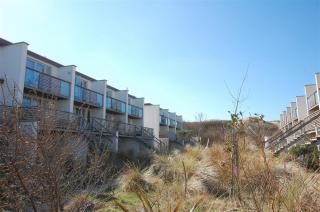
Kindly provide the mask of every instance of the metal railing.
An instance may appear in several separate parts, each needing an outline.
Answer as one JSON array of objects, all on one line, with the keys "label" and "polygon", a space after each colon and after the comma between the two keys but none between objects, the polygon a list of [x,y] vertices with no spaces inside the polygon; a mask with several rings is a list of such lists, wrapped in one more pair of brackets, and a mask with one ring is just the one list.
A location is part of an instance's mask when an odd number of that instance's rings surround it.
[{"label": "metal railing", "polygon": [[63,80],[45,73],[40,72],[32,69],[31,68],[27,68],[26,70],[24,83],[25,87],[31,89],[44,93],[64,98],[66,98],[70,97],[70,82]]},{"label": "metal railing", "polygon": [[166,125],[167,127],[168,123],[168,118],[163,115],[160,115],[160,124],[162,125]]},{"label": "metal railing", "polygon": [[172,119],[169,119],[169,126],[171,127],[175,127],[176,125],[176,121]]},{"label": "metal railing", "polygon": [[139,118],[142,118],[143,116],[143,109],[139,107],[129,104],[128,105],[128,115],[131,116]]},{"label": "metal railing", "polygon": [[82,103],[90,105],[101,108],[103,105],[103,95],[99,93],[83,87],[76,85],[75,86],[74,100],[80,103]]},{"label": "metal railing", "polygon": [[313,113],[305,119],[302,121],[301,121],[286,131],[284,132],[279,133],[274,136],[267,141],[270,144],[268,148],[270,148],[275,147],[280,145],[290,136],[296,133],[297,133],[300,135],[315,131],[316,127],[320,127],[320,111],[316,111],[318,112]]},{"label": "metal railing", "polygon": [[108,96],[106,102],[107,100],[106,105],[106,109],[109,110],[116,112],[123,113],[127,112],[126,111],[126,103],[122,101]]},{"label": "metal railing", "polygon": [[114,134],[117,130],[120,136],[125,136],[136,137],[134,136],[150,137],[151,133],[153,136],[153,129],[149,128],[144,128],[135,125],[107,120],[93,117],[89,119],[87,119],[79,115],[72,113],[55,110],[45,109],[37,107],[30,107],[26,108],[22,107],[13,107],[2,105],[0,105],[0,124],[5,124],[12,123],[15,121],[19,123],[24,122],[37,123],[37,128],[40,130],[65,130],[78,132],[83,131],[95,132],[99,133],[108,134]]}]

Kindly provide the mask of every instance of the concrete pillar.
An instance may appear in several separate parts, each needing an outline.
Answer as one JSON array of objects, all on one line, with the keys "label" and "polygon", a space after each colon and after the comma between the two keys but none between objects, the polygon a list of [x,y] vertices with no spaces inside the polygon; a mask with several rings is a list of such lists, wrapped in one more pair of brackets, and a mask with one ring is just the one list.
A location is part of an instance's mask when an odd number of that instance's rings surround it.
[{"label": "concrete pillar", "polygon": [[12,105],[18,104],[18,105],[22,103],[23,98],[24,86],[25,72],[28,44],[24,42],[20,42],[6,46],[0,47],[0,78],[5,80],[2,85],[4,90],[4,95],[0,94],[0,100],[1,104]]}]

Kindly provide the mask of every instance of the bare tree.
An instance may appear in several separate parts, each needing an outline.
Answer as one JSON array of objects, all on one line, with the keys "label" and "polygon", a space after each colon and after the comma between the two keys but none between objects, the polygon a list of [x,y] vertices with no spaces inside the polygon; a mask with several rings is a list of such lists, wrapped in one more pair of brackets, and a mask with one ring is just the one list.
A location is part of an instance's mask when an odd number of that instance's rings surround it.
[{"label": "bare tree", "polygon": [[203,122],[205,122],[207,118],[207,117],[204,113],[200,112],[195,115],[195,120],[197,123],[196,132],[197,130],[197,136],[200,140],[201,143],[202,134],[203,130]]},{"label": "bare tree", "polygon": [[231,124],[232,128],[231,137],[231,174],[232,172],[231,179],[231,195],[234,197],[238,197],[239,200],[241,200],[240,189],[239,179],[240,171],[240,162],[239,145],[238,140],[239,142],[239,130],[242,128],[243,122],[242,120],[243,114],[240,110],[240,106],[243,101],[244,101],[243,96],[243,91],[244,85],[248,76],[248,73],[249,65],[243,78],[240,86],[238,90],[235,94],[232,93],[228,86],[227,86],[229,93],[232,98],[234,102],[234,107],[233,111],[229,111],[231,118]]},{"label": "bare tree", "polygon": [[72,114],[41,107],[31,108],[23,108],[18,103],[13,106],[0,105],[0,112],[0,192],[0,209],[17,211],[31,209],[35,211],[47,210],[48,211],[63,211],[65,202],[78,192],[82,190],[93,191],[94,188],[103,183],[108,175],[108,166],[107,162],[108,154],[106,143],[99,134],[93,134],[87,131],[88,126],[81,121],[81,117]]}]

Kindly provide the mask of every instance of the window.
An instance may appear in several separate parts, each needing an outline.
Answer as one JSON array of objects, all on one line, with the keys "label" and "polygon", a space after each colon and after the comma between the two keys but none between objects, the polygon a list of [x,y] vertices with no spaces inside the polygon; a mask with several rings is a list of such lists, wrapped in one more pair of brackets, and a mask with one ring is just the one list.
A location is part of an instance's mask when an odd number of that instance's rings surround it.
[{"label": "window", "polygon": [[80,87],[76,86],[75,87],[74,94],[74,98],[77,100],[81,100],[82,98],[82,89]]},{"label": "window", "polygon": [[97,97],[96,102],[98,106],[102,106],[103,102],[102,104],[103,99],[102,95],[98,94],[97,93]]},{"label": "window", "polygon": [[30,103],[30,98],[26,97],[24,97],[22,103],[22,107],[29,107]]},{"label": "window", "polygon": [[63,96],[69,96],[70,92],[70,84],[66,82],[62,81],[61,80],[60,89],[60,94]]},{"label": "window", "polygon": [[126,111],[126,107],[125,103],[121,102],[121,112],[125,112]]},{"label": "window", "polygon": [[106,103],[106,107],[110,109],[112,108],[112,99],[109,97],[107,97]]},{"label": "window", "polygon": [[25,78],[25,84],[30,87],[34,88],[38,88],[39,84],[39,73],[32,70],[28,68],[26,69]]},{"label": "window", "polygon": [[40,63],[30,58],[27,58],[26,65],[27,68],[32,69],[39,72],[44,73],[50,74],[51,72],[51,67],[47,65]]},{"label": "window", "polygon": [[76,75],[75,80],[75,85],[77,85],[81,87],[87,88],[87,81],[81,78],[80,76]]}]

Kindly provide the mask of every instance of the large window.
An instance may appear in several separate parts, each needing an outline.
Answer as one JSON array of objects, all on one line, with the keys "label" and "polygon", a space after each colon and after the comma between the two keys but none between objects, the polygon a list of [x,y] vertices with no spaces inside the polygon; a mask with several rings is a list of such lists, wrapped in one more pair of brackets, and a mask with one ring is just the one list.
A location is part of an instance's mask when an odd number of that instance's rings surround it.
[{"label": "large window", "polygon": [[60,89],[60,94],[64,96],[69,96],[70,92],[70,83],[62,81],[61,80]]},{"label": "large window", "polygon": [[102,107],[103,103],[103,96],[99,94],[97,94],[96,100],[97,106]]},{"label": "large window", "polygon": [[128,114],[134,116],[142,118],[141,117],[143,116],[143,112],[142,108],[137,107],[132,105],[128,105]]},{"label": "large window", "polygon": [[50,74],[51,70],[51,67],[47,65],[40,63],[30,58],[27,58],[26,67],[37,71],[43,73],[45,73]]},{"label": "large window", "polygon": [[76,75],[75,80],[75,85],[85,88],[87,88],[87,81],[81,78],[80,76]]},{"label": "large window", "polygon": [[25,84],[30,87],[34,88],[38,88],[39,84],[39,72],[34,71],[28,68],[26,69],[25,78]]},{"label": "large window", "polygon": [[126,104],[123,102],[119,100],[115,99],[111,97],[107,97],[106,104],[107,109],[108,109],[119,112],[124,113],[125,113],[126,109]]},{"label": "large window", "polygon": [[82,89],[80,87],[76,86],[75,85],[74,94],[74,98],[77,100],[82,100]]}]

